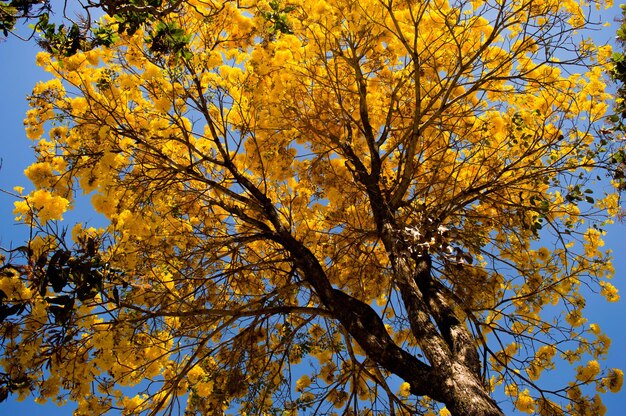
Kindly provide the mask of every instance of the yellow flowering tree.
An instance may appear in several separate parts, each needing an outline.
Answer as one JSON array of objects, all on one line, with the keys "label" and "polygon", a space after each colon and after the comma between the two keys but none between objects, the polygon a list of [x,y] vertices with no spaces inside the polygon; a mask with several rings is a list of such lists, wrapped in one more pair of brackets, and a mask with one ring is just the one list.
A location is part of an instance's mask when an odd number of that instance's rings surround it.
[{"label": "yellow flowering tree", "polygon": [[[36,162],[25,171],[37,189],[16,203],[16,215],[33,228],[33,238],[22,252],[27,264],[11,253],[2,269],[2,392],[78,405],[75,414],[154,414],[158,413],[221,414],[229,409],[244,414],[406,414],[503,415],[493,395],[501,390],[519,411],[543,415],[604,413],[601,394],[620,390],[623,372],[601,365],[611,341],[584,316],[585,301],[593,290],[616,302],[610,255],[602,249],[603,226],[619,211],[619,197],[605,179],[616,146],[601,134],[609,98],[602,75],[612,60],[610,47],[594,45],[586,36],[588,6],[573,0],[431,0],[420,2],[393,0],[266,1],[188,0],[175,12],[120,34],[110,46],[37,57],[53,79],[35,86],[25,124],[28,137],[35,141]],[[109,222],[102,230],[75,225],[69,239],[57,222],[81,191]],[[556,386],[549,373],[569,367],[570,379]],[[115,28],[119,21],[103,19],[101,27]]]}]

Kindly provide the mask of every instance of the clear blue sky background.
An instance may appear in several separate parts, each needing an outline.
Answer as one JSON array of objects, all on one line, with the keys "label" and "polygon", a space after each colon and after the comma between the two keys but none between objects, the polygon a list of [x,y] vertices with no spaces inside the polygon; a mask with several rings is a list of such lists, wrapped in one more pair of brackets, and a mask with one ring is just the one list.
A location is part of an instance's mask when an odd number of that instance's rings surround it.
[{"label": "clear blue sky background", "polygon": [[[37,45],[33,42],[21,42],[13,38],[0,44],[0,157],[2,161],[0,172],[0,189],[11,191],[14,186],[19,185],[29,189],[30,185],[22,172],[33,160],[32,143],[25,136],[23,125],[24,115],[28,108],[25,98],[37,81],[50,78],[34,64],[35,56],[38,51]],[[602,364],[608,367],[617,367],[626,370],[626,224],[619,223],[607,228],[606,247],[614,251],[616,275],[613,282],[620,290],[623,301],[611,305],[598,296],[589,298],[586,312],[589,322],[597,322],[613,341],[609,359]],[[28,233],[27,228],[15,224],[12,213],[14,198],[4,193],[0,193],[0,245],[5,248],[23,244]],[[61,409],[53,405],[40,406],[30,400],[20,403],[10,397],[7,402],[0,404],[0,416],[20,414],[29,415],[39,414],[46,415],[71,415],[75,407],[71,404]],[[615,394],[607,394],[604,398],[610,416],[618,416],[626,414],[626,392]],[[65,216],[68,221],[93,222],[98,216],[80,205],[74,212]],[[596,37],[601,43],[614,38],[615,24],[597,33]],[[602,21],[613,22],[619,10],[616,6],[612,12],[603,15]],[[621,204],[626,208],[626,202]]]}]

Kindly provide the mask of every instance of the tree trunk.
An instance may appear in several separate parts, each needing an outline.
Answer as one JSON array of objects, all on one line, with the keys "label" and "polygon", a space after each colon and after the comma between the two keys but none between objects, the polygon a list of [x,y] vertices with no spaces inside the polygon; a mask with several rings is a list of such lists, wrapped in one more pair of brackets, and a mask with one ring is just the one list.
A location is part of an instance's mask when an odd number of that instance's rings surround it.
[{"label": "tree trunk", "polygon": [[443,381],[441,388],[442,392],[442,401],[453,416],[504,416],[504,414],[487,391],[481,380],[477,378],[469,368],[461,363],[455,362],[450,370],[450,378]]},{"label": "tree trunk", "polygon": [[[463,344],[470,341],[464,337],[452,337],[448,340],[438,334],[433,323],[429,320],[428,306],[415,283],[408,291],[421,298],[421,312],[409,307],[426,321],[417,322],[417,328],[424,326],[429,327],[425,332],[430,339],[430,345],[423,349],[432,358],[429,365],[403,349],[393,342],[384,327],[383,321],[371,306],[331,286],[322,267],[313,254],[301,243],[285,232],[280,240],[283,244],[294,256],[296,263],[307,281],[313,286],[322,302],[336,317],[367,354],[369,358],[411,385],[411,393],[420,396],[426,395],[439,402],[444,403],[453,416],[504,416],[482,383],[472,354],[472,359],[467,359],[466,354],[459,354],[465,349],[448,346],[452,340],[455,344]],[[462,345],[466,348],[476,348],[472,345]],[[426,344],[425,340],[421,338],[421,344]]]}]

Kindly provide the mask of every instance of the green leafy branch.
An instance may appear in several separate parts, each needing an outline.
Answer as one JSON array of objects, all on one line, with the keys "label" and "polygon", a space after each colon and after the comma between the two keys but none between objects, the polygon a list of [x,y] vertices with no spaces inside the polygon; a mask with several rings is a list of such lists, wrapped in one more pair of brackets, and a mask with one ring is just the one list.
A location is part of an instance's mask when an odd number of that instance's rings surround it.
[{"label": "green leafy branch", "polygon": [[149,45],[149,50],[156,55],[172,55],[177,58],[191,59],[192,54],[188,47],[191,36],[188,34],[174,22],[159,22],[154,29],[149,34],[146,41]]},{"label": "green leafy branch", "polygon": [[269,31],[273,34],[278,33],[292,34],[293,33],[287,21],[288,13],[292,12],[296,8],[293,6],[289,6],[281,7],[280,2],[276,0],[272,0],[269,4],[271,11],[265,11],[261,12],[261,14],[265,20],[271,23]]}]

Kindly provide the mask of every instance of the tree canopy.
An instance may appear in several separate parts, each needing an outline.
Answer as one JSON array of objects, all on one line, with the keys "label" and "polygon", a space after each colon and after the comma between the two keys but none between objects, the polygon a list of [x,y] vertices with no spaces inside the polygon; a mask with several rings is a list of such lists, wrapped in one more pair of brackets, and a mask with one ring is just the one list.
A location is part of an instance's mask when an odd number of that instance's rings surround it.
[{"label": "tree canopy", "polygon": [[[596,6],[570,0],[423,0],[322,0],[306,1],[188,0],[137,22],[109,13],[92,26],[111,34],[106,42],[48,47],[36,59],[52,78],[34,86],[25,123],[38,160],[24,171],[36,188],[16,202],[15,214],[33,230],[29,245],[6,254],[0,274],[0,399],[10,393],[77,405],[76,414],[221,414],[228,411],[251,415],[344,414],[503,415],[494,395],[505,394],[520,412],[542,415],[604,415],[603,394],[621,390],[623,371],[603,366],[611,340],[583,314],[587,298],[598,291],[610,303],[618,300],[610,254],[602,250],[603,227],[619,213],[619,180],[614,165],[622,143],[611,136],[606,73],[615,68],[615,57],[609,45],[595,45],[587,35]],[[104,229],[78,223],[69,231],[60,220],[82,193],[109,222]],[[130,2],[137,14],[149,2]]]}]

